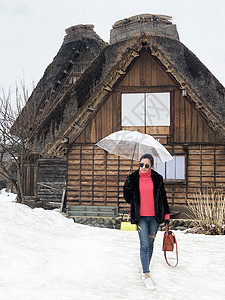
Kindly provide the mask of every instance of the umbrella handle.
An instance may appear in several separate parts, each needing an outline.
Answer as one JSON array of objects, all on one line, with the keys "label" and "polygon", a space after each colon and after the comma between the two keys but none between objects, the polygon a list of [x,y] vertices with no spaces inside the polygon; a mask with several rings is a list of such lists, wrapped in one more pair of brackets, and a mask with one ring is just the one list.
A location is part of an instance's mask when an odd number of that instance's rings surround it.
[{"label": "umbrella handle", "polygon": [[130,167],[129,173],[128,177],[130,175],[131,171],[132,169],[133,171],[133,159],[136,147],[137,143],[136,141],[134,147],[134,148],[132,156],[132,159]]}]

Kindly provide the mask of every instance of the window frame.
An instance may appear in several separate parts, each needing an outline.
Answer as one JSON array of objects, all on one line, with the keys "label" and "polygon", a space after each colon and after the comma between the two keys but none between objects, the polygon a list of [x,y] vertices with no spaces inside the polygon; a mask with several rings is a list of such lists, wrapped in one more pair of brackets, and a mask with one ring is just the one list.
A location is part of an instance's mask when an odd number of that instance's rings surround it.
[{"label": "window frame", "polygon": [[[170,154],[174,157],[175,156],[180,156],[184,157],[184,179],[167,179],[165,175],[165,177],[164,180],[163,178],[165,184],[186,184],[187,180],[187,154],[183,152],[181,153],[174,153]],[[166,174],[166,167],[167,161],[165,164],[165,174]],[[154,168],[153,166],[153,170],[155,170],[157,173],[158,171],[154,169]]]},{"label": "window frame", "polygon": [[[134,91],[126,92],[121,92],[121,127],[166,127],[170,128],[171,124],[171,101],[172,97],[171,90],[166,91],[162,91],[158,90],[156,91],[144,91],[132,92]],[[148,103],[147,98],[148,100],[148,94],[169,94],[169,120],[168,125],[147,125],[147,109]],[[138,94],[142,95],[145,100],[143,105],[144,109],[144,121],[142,125],[131,125],[133,124],[128,125],[124,125],[123,123],[123,119],[130,119],[126,116],[123,116],[123,95],[126,95],[124,94],[129,95]]]}]

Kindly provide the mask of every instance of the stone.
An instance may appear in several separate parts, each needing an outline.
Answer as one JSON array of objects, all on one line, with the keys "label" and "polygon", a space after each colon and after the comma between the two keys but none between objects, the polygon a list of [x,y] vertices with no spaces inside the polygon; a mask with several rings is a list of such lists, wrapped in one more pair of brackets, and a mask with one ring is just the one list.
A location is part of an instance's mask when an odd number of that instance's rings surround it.
[{"label": "stone", "polygon": [[99,224],[104,224],[104,219],[103,218],[99,218],[98,221]]},{"label": "stone", "polygon": [[117,220],[116,219],[112,219],[111,222],[114,226],[115,225],[117,224]]},{"label": "stone", "polygon": [[172,226],[169,226],[170,231],[171,230],[175,230],[176,229],[174,225],[170,225]]},{"label": "stone", "polygon": [[[121,226],[121,223],[122,219],[120,218],[111,218],[103,217],[99,218],[95,217],[79,216],[77,217],[73,217],[74,222],[82,224],[91,226],[92,227],[105,228],[116,229],[120,230]],[[169,230],[179,230],[183,231],[194,226],[192,220],[187,220],[171,219],[169,225]],[[163,223],[159,225],[158,231],[165,231],[166,227],[164,223]]]},{"label": "stone", "polygon": [[111,220],[109,219],[104,219],[104,223],[105,225],[109,225],[111,222]]},{"label": "stone", "polygon": [[102,228],[102,225],[97,223],[95,224],[91,224],[95,226],[94,227]]},{"label": "stone", "polygon": [[174,227],[179,226],[179,220],[175,220],[174,219],[173,224]]},{"label": "stone", "polygon": [[97,219],[95,218],[93,218],[91,222],[91,224],[95,224],[93,225],[99,224]]},{"label": "stone", "polygon": [[179,222],[179,226],[184,226],[184,220],[180,220]]},{"label": "stone", "polygon": [[90,224],[92,222],[92,218],[87,218],[86,223],[86,224]]},{"label": "stone", "polygon": [[184,222],[184,226],[187,228],[189,228],[192,222],[191,220],[188,220]]},{"label": "stone", "polygon": [[83,219],[82,217],[77,217],[73,218],[74,220],[74,222],[78,223],[82,223]]},{"label": "stone", "polygon": [[178,226],[174,229],[178,230],[183,231],[187,229],[185,226]]}]

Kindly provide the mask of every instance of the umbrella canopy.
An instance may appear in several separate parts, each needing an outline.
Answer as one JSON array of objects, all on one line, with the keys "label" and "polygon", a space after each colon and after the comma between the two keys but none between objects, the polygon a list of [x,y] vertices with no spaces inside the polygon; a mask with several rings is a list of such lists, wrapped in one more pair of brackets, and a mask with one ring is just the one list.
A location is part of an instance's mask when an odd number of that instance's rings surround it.
[{"label": "umbrella canopy", "polygon": [[165,162],[173,159],[173,158],[164,146],[150,135],[141,133],[136,131],[121,130],[113,133],[109,135],[100,141],[95,145],[97,145],[105,150],[110,153],[130,159],[134,160],[139,161],[141,156],[147,153],[152,155],[156,161]]}]

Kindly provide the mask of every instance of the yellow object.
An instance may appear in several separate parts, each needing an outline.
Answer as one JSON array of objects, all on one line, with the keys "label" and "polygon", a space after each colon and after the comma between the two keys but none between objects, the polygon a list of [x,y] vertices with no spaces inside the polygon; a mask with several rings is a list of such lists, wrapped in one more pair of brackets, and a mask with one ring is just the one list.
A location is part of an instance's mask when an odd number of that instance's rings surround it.
[{"label": "yellow object", "polygon": [[135,224],[131,224],[131,222],[121,222],[121,230],[124,231],[136,231],[137,229],[137,225]]}]

